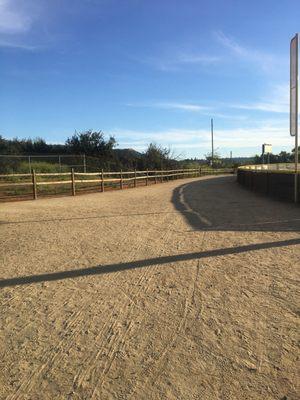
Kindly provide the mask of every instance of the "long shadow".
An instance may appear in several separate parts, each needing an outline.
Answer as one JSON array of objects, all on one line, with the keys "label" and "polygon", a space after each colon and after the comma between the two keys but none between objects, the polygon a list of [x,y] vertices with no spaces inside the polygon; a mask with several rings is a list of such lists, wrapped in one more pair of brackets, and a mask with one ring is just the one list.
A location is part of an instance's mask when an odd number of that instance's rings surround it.
[{"label": "long shadow", "polygon": [[292,239],[280,241],[254,244],[213,250],[168,256],[159,257],[123,263],[106,265],[102,266],[100,265],[88,268],[48,273],[37,275],[33,275],[4,279],[0,280],[0,287],[2,288],[6,287],[51,281],[63,280],[64,279],[113,273],[119,271],[130,270],[155,265],[161,265],[176,262],[186,261],[196,259],[201,259],[210,257],[223,256],[242,253],[250,251],[256,251],[300,244],[300,238]]},{"label": "long shadow", "polygon": [[210,179],[200,180],[181,185],[173,190],[172,201],[175,207],[184,217],[187,223],[191,226],[192,230],[203,231],[266,231],[277,232],[300,231],[300,218],[299,207],[292,204],[285,203],[267,198],[248,191],[238,185],[235,177],[229,176]]}]

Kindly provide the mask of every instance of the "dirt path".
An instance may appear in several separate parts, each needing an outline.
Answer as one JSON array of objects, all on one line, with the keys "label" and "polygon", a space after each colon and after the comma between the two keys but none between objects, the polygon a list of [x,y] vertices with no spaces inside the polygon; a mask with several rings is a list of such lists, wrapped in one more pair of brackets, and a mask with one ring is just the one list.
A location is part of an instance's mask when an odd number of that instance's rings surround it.
[{"label": "dirt path", "polygon": [[297,327],[297,265],[300,259],[300,212],[294,205],[271,201],[240,188],[232,176],[176,181],[138,189],[68,198],[60,198],[0,205],[0,266],[0,398],[9,400],[78,399],[206,399],[297,399]]}]

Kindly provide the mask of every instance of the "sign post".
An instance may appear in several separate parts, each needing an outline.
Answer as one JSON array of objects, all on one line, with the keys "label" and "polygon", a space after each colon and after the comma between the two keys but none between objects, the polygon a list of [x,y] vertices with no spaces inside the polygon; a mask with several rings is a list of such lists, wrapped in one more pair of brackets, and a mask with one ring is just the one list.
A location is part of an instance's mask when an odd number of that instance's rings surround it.
[{"label": "sign post", "polygon": [[214,162],[214,132],[213,123],[213,119],[211,119],[211,145],[212,149],[211,156],[211,165],[213,168]]},{"label": "sign post", "polygon": [[263,162],[264,165],[264,155],[267,154],[267,164],[270,164],[270,155],[272,152],[272,144],[268,144],[264,143],[262,146],[262,150]]},{"label": "sign post", "polygon": [[295,137],[295,167],[294,190],[294,200],[296,204],[298,200],[298,33],[292,39],[290,43],[290,135]]}]

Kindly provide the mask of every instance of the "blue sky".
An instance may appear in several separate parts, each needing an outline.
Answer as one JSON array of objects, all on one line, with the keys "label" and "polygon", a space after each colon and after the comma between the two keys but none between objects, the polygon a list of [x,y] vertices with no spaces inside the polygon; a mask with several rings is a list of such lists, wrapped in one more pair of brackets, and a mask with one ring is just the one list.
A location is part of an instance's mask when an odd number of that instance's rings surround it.
[{"label": "blue sky", "polygon": [[201,157],[210,150],[210,117],[215,119],[215,144],[221,155],[228,156],[232,149],[234,156],[252,155],[260,152],[262,142],[272,143],[274,152],[293,148],[293,139],[289,135],[288,111],[289,107],[289,42],[300,26],[300,2],[296,0],[180,0],[0,0],[0,71],[1,83],[0,106],[0,133],[5,137],[42,137],[48,141],[63,143],[73,132],[88,129],[101,130],[116,137],[119,147],[130,147],[142,151],[152,141],[170,147],[180,157]]}]

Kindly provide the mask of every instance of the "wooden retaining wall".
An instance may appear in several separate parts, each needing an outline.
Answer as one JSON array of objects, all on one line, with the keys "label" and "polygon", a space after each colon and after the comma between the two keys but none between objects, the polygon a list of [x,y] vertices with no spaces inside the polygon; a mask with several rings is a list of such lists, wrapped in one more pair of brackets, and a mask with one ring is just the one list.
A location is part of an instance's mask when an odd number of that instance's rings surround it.
[{"label": "wooden retaining wall", "polygon": [[[265,170],[247,169],[243,167],[240,167],[237,172],[237,179],[238,183],[258,193],[266,195],[279,199],[292,202],[294,201],[294,195],[295,173],[291,171],[281,170]],[[300,170],[297,175],[298,183],[298,204],[300,199]]]}]

